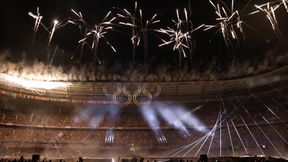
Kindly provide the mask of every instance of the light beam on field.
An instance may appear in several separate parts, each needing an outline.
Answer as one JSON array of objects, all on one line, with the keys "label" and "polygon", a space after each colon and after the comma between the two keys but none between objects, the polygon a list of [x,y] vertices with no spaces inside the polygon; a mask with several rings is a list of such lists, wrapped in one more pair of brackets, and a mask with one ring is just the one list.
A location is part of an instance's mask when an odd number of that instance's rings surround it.
[{"label": "light beam on field", "polygon": [[236,127],[232,119],[231,122],[236,133],[238,137],[239,138],[242,145],[244,149],[246,154],[248,154],[247,148],[246,147],[243,141],[243,140],[240,135],[237,128]]},{"label": "light beam on field", "polygon": [[256,124],[256,125],[262,133],[272,146],[277,152],[280,156],[282,159],[283,156],[279,150],[273,143],[269,137],[259,125],[254,119],[253,122],[254,120],[254,124]]},{"label": "light beam on field", "polygon": [[166,157],[168,156],[170,157],[177,156],[182,152],[190,147],[194,146],[196,144],[200,142],[198,141],[201,141],[207,136],[205,135],[203,136],[192,143],[188,144],[189,145],[182,146],[173,150],[169,151],[168,151],[162,156]]},{"label": "light beam on field", "polygon": [[[210,152],[212,145],[215,135],[216,129],[214,129],[212,133],[212,138],[211,136],[210,142],[208,148],[207,155],[211,154],[210,153]],[[219,119],[219,114],[218,116],[218,120],[217,120],[216,124],[219,124],[217,122],[220,122],[218,121]]]},{"label": "light beam on field", "polygon": [[218,117],[212,129],[213,130],[211,130],[203,136],[197,140],[187,145],[181,147],[175,150],[176,152],[171,156],[178,156],[179,154],[187,149],[190,149],[184,153],[183,156],[185,156],[189,153],[199,144],[208,137],[214,138],[215,133],[216,129],[218,126],[219,121],[219,117],[220,113],[219,112]]},{"label": "light beam on field", "polygon": [[[214,138],[216,129],[219,127],[219,123],[221,122],[219,117],[218,119],[217,117],[217,120],[212,129],[213,130],[211,130],[204,136],[198,140],[197,141],[194,146],[193,146],[187,151],[182,155],[185,156],[189,153],[198,145],[202,142],[206,142],[208,138],[209,137]],[[222,116],[221,115],[221,114],[220,112],[218,117]]]},{"label": "light beam on field", "polygon": [[266,109],[272,113],[270,114],[273,114],[277,119],[278,117],[278,120],[282,122],[285,127],[288,128],[288,126],[285,122],[285,121],[282,120],[270,107],[263,102],[260,98],[256,97],[255,97],[260,103],[264,105],[265,108],[268,108]]},{"label": "light beam on field", "polygon": [[229,123],[227,121],[226,126],[227,124],[228,133],[231,144],[232,154],[233,152],[232,156],[234,156],[235,153],[234,148],[232,137],[231,135]]},{"label": "light beam on field", "polygon": [[178,130],[185,134],[183,135],[188,135],[190,134],[187,129],[188,128],[192,128],[197,131],[203,133],[207,133],[210,131],[209,130],[205,124],[198,118],[193,114],[193,111],[196,111],[202,107],[203,106],[199,106],[194,109],[191,111],[187,110],[185,107],[178,105],[169,105],[161,103],[157,103],[159,104],[154,104],[155,108],[156,108],[159,115],[168,123]]},{"label": "light beam on field", "polygon": [[159,143],[165,143],[167,142],[166,138],[162,132],[160,126],[159,119],[158,121],[156,110],[155,112],[154,108],[149,105],[141,105],[141,106],[140,110],[143,117],[146,121],[148,124],[150,128],[154,133]]},{"label": "light beam on field", "polygon": [[272,124],[261,114],[261,115],[263,119],[273,130],[287,145],[288,143],[288,141],[282,136],[278,130],[274,128]]},{"label": "light beam on field", "polygon": [[264,131],[254,119],[252,115],[250,114],[252,113],[249,113],[247,108],[240,102],[239,98],[235,97],[238,102],[240,105],[245,111],[250,118],[258,128],[265,137],[276,151],[280,156],[280,157],[284,157],[283,156],[279,150],[277,148],[266,134]]},{"label": "light beam on field", "polygon": [[[103,123],[104,118],[108,118],[109,119],[107,124],[108,124],[109,129],[111,129],[113,134],[113,128],[119,114],[119,108],[114,105],[110,105],[100,106],[90,105],[79,114],[74,116],[74,122],[78,124],[85,122],[88,122],[90,127],[93,128],[98,128],[102,121]],[[108,141],[112,141],[111,140],[110,136]],[[109,135],[111,134],[110,132]]]},{"label": "light beam on field", "polygon": [[201,145],[197,151],[194,155],[194,157],[197,157],[198,153],[199,153],[206,142],[209,138],[209,136],[212,140],[214,138],[216,129],[217,129],[217,127],[213,127],[213,130],[212,128],[211,133],[210,131],[208,136],[206,136],[206,137],[204,141],[203,141]]},{"label": "light beam on field", "polygon": [[265,154],[261,148],[258,142],[255,137],[246,123],[242,117],[241,115],[240,117],[241,119],[249,133],[253,139],[255,143],[259,149],[261,153],[261,155],[264,155],[265,157]]},{"label": "light beam on field", "polygon": [[180,131],[180,134],[183,134],[185,136],[189,136],[190,134],[186,127],[182,122],[178,115],[175,115],[175,113],[171,108],[170,110],[167,106],[169,105],[164,105],[160,104],[162,105],[156,105],[160,107],[157,107],[158,112],[164,120],[174,127],[175,128]]},{"label": "light beam on field", "polygon": [[[175,105],[169,105],[161,103],[156,103],[158,104],[142,105],[140,109],[142,115],[148,124],[149,126],[154,132],[158,140],[162,143],[164,138],[166,140],[160,129],[161,129],[160,126],[158,117],[162,117],[168,124],[172,126],[181,134],[185,137],[190,135],[188,128],[192,128],[197,131],[203,133],[208,133],[209,129],[191,112],[187,111],[184,107]],[[193,110],[191,111],[196,111],[202,107],[200,105]]]}]

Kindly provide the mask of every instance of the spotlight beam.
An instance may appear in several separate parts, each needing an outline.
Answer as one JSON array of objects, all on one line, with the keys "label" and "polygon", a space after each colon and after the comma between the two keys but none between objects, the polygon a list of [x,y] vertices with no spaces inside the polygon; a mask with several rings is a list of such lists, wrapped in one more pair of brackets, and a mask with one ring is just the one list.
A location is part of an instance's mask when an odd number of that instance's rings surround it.
[{"label": "spotlight beam", "polygon": [[232,155],[233,157],[235,153],[234,148],[234,147],[231,134],[230,129],[229,123],[227,122],[226,124],[227,126],[229,137],[231,145],[232,153],[233,153]]},{"label": "spotlight beam", "polygon": [[[175,150],[176,152],[169,157],[179,156],[177,155],[179,154],[185,150],[190,147],[192,147],[198,143],[200,142],[198,141],[202,141],[206,136],[207,135],[203,136],[195,141],[187,145],[185,145],[176,149]],[[174,152],[174,149],[173,151],[170,151],[172,152],[168,154],[170,154]]]},{"label": "spotlight beam", "polygon": [[[214,126],[213,127],[211,131],[210,131],[202,137],[192,143],[189,144],[175,149],[164,154],[164,156],[166,156],[173,153],[174,152],[175,152],[174,154],[169,157],[171,157],[179,155],[179,153],[183,152],[184,151],[190,147],[194,147],[191,149],[194,149],[195,145],[197,145],[202,141],[203,141],[208,134],[210,137],[212,133],[212,137],[210,142],[209,151],[210,153],[210,149],[212,144],[213,139],[215,135],[216,127],[214,130],[214,134],[213,132],[213,128],[217,126],[218,128],[220,124],[220,122],[222,123],[228,119],[232,115],[236,112],[237,109],[235,110],[227,115],[225,117],[221,122],[219,118],[220,116],[219,117],[220,113],[222,116],[224,115],[219,112],[219,113]],[[244,144],[245,151],[246,150],[247,150],[245,146]],[[240,139],[241,140],[242,140],[241,136]],[[237,132],[237,129],[236,130]],[[243,144],[243,141],[242,142]]]},{"label": "spotlight beam", "polygon": [[280,108],[287,113],[288,113],[288,109],[287,111],[283,106],[284,105],[282,105],[277,101],[273,98],[271,99],[275,104],[276,102],[276,106],[277,104],[279,108]]},{"label": "spotlight beam", "polygon": [[[215,129],[220,125],[218,124],[222,121],[220,121],[220,116],[222,115],[219,115],[219,120],[216,121],[215,125],[214,125],[212,130],[204,136],[202,136],[204,137],[200,139],[202,140],[200,140],[192,147],[182,156],[185,156],[193,150],[200,142],[204,141],[207,137],[211,135],[211,131],[212,133],[214,128]],[[219,114],[221,114],[220,112]]]},{"label": "spotlight beam", "polygon": [[[219,133],[219,140],[220,138],[219,143],[219,155],[221,158],[222,154],[222,116],[220,116],[220,120]],[[220,111],[221,113],[221,109],[220,107]]]},{"label": "spotlight beam", "polygon": [[[209,145],[207,153],[208,156],[210,153],[211,148],[215,135],[216,129],[214,129],[212,133],[212,135]],[[216,123],[218,124],[220,116],[220,113],[219,113],[217,118],[217,122]]]},{"label": "spotlight beam", "polygon": [[255,137],[246,123],[242,117],[241,115],[240,118],[244,124],[249,133],[253,139],[255,143],[259,149],[262,154],[262,155],[266,155],[265,154],[261,148],[258,142]]},{"label": "spotlight beam", "polygon": [[237,129],[232,119],[231,122],[236,133],[238,137],[239,138],[242,145],[244,149],[246,154],[248,154],[247,148],[246,147]]},{"label": "spotlight beam", "polygon": [[256,125],[262,133],[272,146],[277,152],[280,156],[282,159],[283,157],[283,155],[281,153],[273,143],[271,140],[264,131],[254,119],[253,122],[254,120],[254,124],[256,124]]},{"label": "spotlight beam", "polygon": [[254,123],[265,137],[276,151],[280,156],[280,157],[284,157],[283,156],[279,150],[277,148],[266,134],[265,132],[254,119],[252,115],[251,116],[251,112],[250,114],[247,109],[240,101],[237,97],[235,97],[239,103],[240,105],[245,111],[249,117]]},{"label": "spotlight beam", "polygon": [[158,119],[157,116],[156,112],[153,108],[148,105],[141,105],[140,110],[143,117],[145,119],[148,124],[150,128],[154,133],[156,137],[156,138],[159,142],[159,139],[166,139],[162,132],[160,128],[160,124]]},{"label": "spotlight beam", "polygon": [[285,122],[285,121],[280,118],[272,109],[268,106],[259,98],[255,96],[255,97],[257,100],[259,102],[264,105],[264,106],[270,113],[271,111],[271,115],[272,114],[280,121],[284,124],[287,129],[288,127],[288,126]]},{"label": "spotlight beam", "polygon": [[[201,150],[204,145],[209,138],[209,137],[212,138],[214,138],[215,132],[215,131],[217,128],[218,127],[214,127],[211,131],[210,133],[209,131],[209,135],[205,137],[205,138],[201,145],[197,151],[194,155],[195,158]],[[212,137],[211,136],[211,134],[213,134]]]},{"label": "spotlight beam", "polygon": [[275,129],[271,123],[260,113],[262,117],[263,120],[272,128],[274,132],[276,132],[277,135],[287,144],[288,144],[288,141],[279,133],[280,132],[276,130],[278,129]]},{"label": "spotlight beam", "polygon": [[[211,133],[210,136],[211,136],[210,140],[211,138],[209,145],[208,152],[207,150],[207,155],[209,155],[213,140],[215,136],[215,134],[217,127],[221,114],[222,113],[219,113],[217,119],[215,126],[213,128],[210,133]],[[204,144],[209,137],[207,135],[207,137],[204,142],[203,142],[201,146],[195,154],[196,157],[197,155]]]}]

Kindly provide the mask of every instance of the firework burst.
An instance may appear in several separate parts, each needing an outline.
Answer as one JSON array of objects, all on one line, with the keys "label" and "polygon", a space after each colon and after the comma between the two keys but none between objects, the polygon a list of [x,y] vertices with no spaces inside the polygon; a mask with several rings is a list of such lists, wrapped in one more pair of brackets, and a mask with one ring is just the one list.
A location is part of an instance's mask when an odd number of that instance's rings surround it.
[{"label": "firework burst", "polygon": [[37,8],[37,14],[32,14],[34,13],[30,12],[27,14],[32,17],[34,20],[35,18],[35,20],[34,29],[33,27],[35,34],[38,30],[40,25],[43,18],[44,17],[40,15],[40,11],[38,6]]},{"label": "firework burst", "polygon": [[[67,24],[67,21],[66,20],[60,21],[56,19],[54,19],[52,23],[51,30],[43,25],[42,25],[47,32],[48,30],[49,34],[48,41],[46,49],[47,57],[47,66],[53,65],[51,64],[53,63],[56,53],[57,50],[51,55],[53,56],[50,56],[50,48],[51,42],[55,33],[57,29],[61,28]],[[57,49],[57,47],[55,48]]]},{"label": "firework burst", "polygon": [[144,61],[146,64],[148,53],[148,33],[155,31],[156,30],[152,28],[152,24],[153,26],[161,21],[157,18],[159,14],[154,14],[150,19],[144,20],[143,17],[143,10],[138,8],[138,4],[136,0],[134,7],[134,11],[130,12],[126,9],[120,9],[120,12],[116,15],[121,19],[118,24],[132,29],[131,42],[133,46],[133,62],[135,62],[136,48],[138,45],[139,47],[142,41],[144,43],[143,44],[145,52],[145,61]]},{"label": "firework burst", "polygon": [[192,33],[204,27],[204,23],[196,28],[193,28],[193,25],[191,20],[189,19],[187,10],[184,7],[184,11],[185,19],[182,20],[180,17],[178,8],[176,11],[177,20],[171,20],[174,24],[174,28],[168,27],[164,28],[166,29],[161,28],[156,31],[163,34],[167,36],[169,38],[167,39],[161,39],[162,43],[158,45],[160,47],[168,45],[173,44],[173,49],[174,51],[178,51],[179,57],[179,64],[181,64],[182,56],[185,58],[187,57],[187,53],[192,57],[193,52],[194,54],[196,43],[195,45],[195,41],[192,38]]},{"label": "firework burst", "polygon": [[288,0],[282,0],[282,2],[281,2],[284,6],[286,10],[287,13],[288,11]]},{"label": "firework burst", "polygon": [[77,18],[73,20],[69,20],[68,22],[76,25],[81,29],[85,29],[85,31],[83,35],[83,39],[82,39],[78,41],[81,45],[82,48],[86,43],[94,53],[94,62],[97,60],[100,65],[101,61],[98,56],[98,50],[100,41],[103,40],[113,51],[114,53],[118,52],[116,50],[106,38],[105,35],[112,30],[113,30],[113,21],[117,18],[115,17],[111,17],[111,11],[109,11],[106,15],[101,21],[100,23],[93,25],[89,25],[85,20],[83,17],[81,12],[76,12],[75,10],[71,10],[76,17]]},{"label": "firework burst", "polygon": [[270,2],[260,5],[254,5],[257,9],[257,10],[249,14],[251,15],[261,12],[265,14],[267,19],[268,19],[270,24],[271,24],[272,28],[276,35],[280,36],[281,38],[282,36],[282,35],[280,31],[279,31],[277,18],[275,13],[279,8],[282,5],[280,4],[284,4],[285,8],[286,8],[287,3],[286,0],[283,0],[282,3],[276,4],[272,5],[274,4],[268,3]]},{"label": "firework burst", "polygon": [[44,17],[40,15],[40,10],[38,6],[37,9],[36,14],[34,14],[31,12],[28,13],[28,15],[34,19],[35,19],[35,21],[33,31],[34,31],[33,34],[31,43],[29,51],[29,53],[33,53],[31,52],[33,47],[36,35],[38,31],[40,25],[43,18]]},{"label": "firework burst", "polygon": [[[143,50],[145,55],[144,62],[147,63],[148,52],[149,48],[149,37],[151,33],[161,39],[161,43],[158,44],[159,47],[168,46],[172,46],[173,51],[179,54],[179,62],[181,66],[182,58],[192,57],[193,53],[195,52],[196,44],[193,38],[193,33],[201,28],[205,31],[216,28],[217,30],[214,34],[221,33],[227,48],[234,48],[235,44],[239,45],[240,41],[245,40],[244,26],[253,28],[243,20],[243,16],[252,15],[258,13],[264,13],[269,21],[274,32],[281,38],[283,38],[281,33],[278,27],[278,23],[276,15],[277,10],[282,7],[288,11],[288,0],[277,0],[259,5],[255,5],[255,11],[248,13],[242,12],[251,4],[251,0],[248,3],[241,11],[236,9],[234,5],[234,0],[231,0],[231,6],[227,5],[223,0],[220,0],[219,3],[214,3],[213,0],[208,0],[215,10],[216,16],[216,23],[211,25],[203,24],[195,28],[191,20],[191,9],[176,10],[176,18],[172,19],[173,25],[160,28],[155,27],[160,21],[157,13],[147,19],[143,14],[143,10],[138,5],[137,0],[131,12],[126,9],[115,8],[119,11],[114,16],[110,10],[103,19],[98,23],[90,25],[84,18],[81,12],[77,12],[71,8],[72,16],[61,21],[55,20],[47,27],[42,22],[43,17],[40,13],[39,6],[35,13],[31,12],[27,14],[35,20],[33,31],[32,46],[33,44],[35,35],[39,29],[40,25],[49,33],[47,47],[45,53],[47,53],[47,62],[52,63],[56,52],[51,54],[50,44],[53,39],[56,30],[62,27],[68,23],[73,24],[79,28],[82,36],[78,42],[81,49],[80,56],[82,59],[83,49],[84,47],[88,47],[92,52],[94,56],[94,62],[98,61],[100,65],[102,60],[98,58],[99,45],[103,43],[115,53],[117,52],[113,45],[108,41],[107,37],[108,33],[115,31],[114,26],[127,28],[131,29],[131,35],[130,39],[133,47],[132,56],[133,63],[135,63],[136,48],[143,45]],[[57,51],[58,47],[54,49]],[[48,56],[53,55],[51,58]]]},{"label": "firework burst", "polygon": [[238,10],[234,10],[234,0],[231,1],[231,7],[228,9],[225,4],[221,5],[220,3],[215,4],[211,1],[213,0],[209,0],[210,3],[213,7],[217,16],[216,21],[219,22],[213,25],[205,25],[205,27],[204,31],[210,30],[210,29],[214,28],[218,28],[217,32],[215,33],[218,33],[218,31],[221,31],[222,35],[226,45],[228,46],[232,45],[232,40],[239,40],[241,36],[244,37],[243,23],[244,23],[240,16],[239,12]]}]

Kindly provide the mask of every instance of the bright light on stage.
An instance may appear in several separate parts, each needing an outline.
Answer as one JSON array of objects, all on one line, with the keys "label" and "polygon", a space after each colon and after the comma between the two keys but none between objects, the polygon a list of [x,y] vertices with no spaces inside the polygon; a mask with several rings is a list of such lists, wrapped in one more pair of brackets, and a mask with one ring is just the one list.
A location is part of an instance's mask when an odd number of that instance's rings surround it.
[{"label": "bright light on stage", "polygon": [[1,78],[8,82],[21,86],[28,89],[44,89],[48,90],[64,88],[68,86],[70,84],[66,82],[47,81],[34,80],[26,79],[10,75],[4,74],[3,75],[2,73]]}]

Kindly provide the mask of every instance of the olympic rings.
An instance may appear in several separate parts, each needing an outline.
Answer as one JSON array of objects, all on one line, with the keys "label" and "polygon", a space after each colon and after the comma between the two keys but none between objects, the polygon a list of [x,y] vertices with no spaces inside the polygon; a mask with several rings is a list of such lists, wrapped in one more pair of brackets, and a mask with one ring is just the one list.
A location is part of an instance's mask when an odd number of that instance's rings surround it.
[{"label": "olympic rings", "polygon": [[[156,93],[151,91],[155,91],[154,87],[153,89],[153,85],[150,89],[146,88],[149,86],[147,84],[139,85],[137,86],[136,91],[135,89],[133,93],[129,92],[133,90],[133,85],[129,87],[130,91],[126,86],[126,85],[117,84],[116,88],[115,86],[112,86],[108,88],[106,87],[107,86],[103,87],[103,93],[104,93],[106,97],[111,98],[114,104],[120,104],[127,105],[132,103],[132,100],[135,105],[144,104],[149,104],[152,102],[153,98],[155,98],[159,96],[161,92],[161,87],[158,85],[156,85]],[[124,102],[119,102],[120,99],[118,98],[124,98],[122,97],[127,97],[127,100]],[[140,101],[138,98],[144,99],[142,98],[147,98],[147,100],[145,101]]]}]

